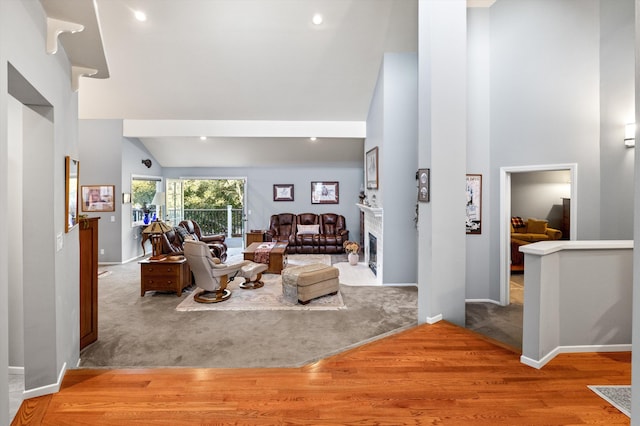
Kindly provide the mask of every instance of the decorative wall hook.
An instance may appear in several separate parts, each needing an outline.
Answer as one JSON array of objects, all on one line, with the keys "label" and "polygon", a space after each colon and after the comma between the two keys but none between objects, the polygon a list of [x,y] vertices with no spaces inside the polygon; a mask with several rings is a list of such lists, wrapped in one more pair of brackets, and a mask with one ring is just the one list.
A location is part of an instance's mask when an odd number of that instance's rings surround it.
[{"label": "decorative wall hook", "polygon": [[142,160],[142,164],[143,164],[148,168],[150,168],[152,165],[152,161],[149,159],[144,159]]},{"label": "decorative wall hook", "polygon": [[58,49],[58,37],[61,33],[66,32],[74,33],[83,31],[85,26],[75,23],[47,17],[47,35],[46,50],[48,54],[55,54]]}]

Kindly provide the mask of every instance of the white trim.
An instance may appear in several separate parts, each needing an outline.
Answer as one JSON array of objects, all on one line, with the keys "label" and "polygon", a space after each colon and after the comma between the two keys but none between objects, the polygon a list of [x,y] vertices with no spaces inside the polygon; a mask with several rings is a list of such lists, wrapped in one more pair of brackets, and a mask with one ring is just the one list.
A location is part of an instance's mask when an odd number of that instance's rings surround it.
[{"label": "white trim", "polygon": [[10,366],[8,368],[8,374],[13,375],[24,375],[24,371],[25,369],[24,367]]},{"label": "white trim", "polygon": [[540,369],[559,354],[566,353],[584,353],[615,352],[629,352],[633,349],[631,344],[616,344],[612,345],[589,345],[567,346],[558,346],[539,360],[535,360],[522,355],[520,359],[521,363],[537,369]]},{"label": "white trim", "polygon": [[553,241],[543,241],[520,247],[520,252],[533,255],[543,256],[565,250],[599,250],[622,249],[633,249],[634,244],[633,240],[588,240],[576,241],[557,240]]},{"label": "white trim", "polygon": [[23,398],[26,399],[42,396],[55,393],[59,391],[61,386],[62,380],[66,372],[66,361],[62,367],[58,377],[57,382],[52,384],[40,387],[33,389],[23,391]]},{"label": "white trim", "polygon": [[562,163],[560,164],[538,165],[500,167],[500,209],[499,213],[500,229],[500,271],[499,275],[500,279],[500,303],[505,306],[509,304],[510,296],[509,277],[510,273],[509,260],[511,200],[511,173],[519,173],[545,171],[553,171],[568,170],[570,173],[571,186],[570,203],[570,240],[577,240],[577,225],[578,221],[577,216],[578,186],[577,181],[578,163]]},{"label": "white trim", "polygon": [[[417,287],[417,283],[382,283],[383,286],[388,286],[409,287]],[[361,262],[359,263],[364,265],[364,262]]]},{"label": "white trim", "polygon": [[429,324],[434,324],[444,319],[442,314],[439,314],[433,317],[427,317],[426,321],[428,325]]},{"label": "white trim", "polygon": [[505,306],[500,303],[501,302],[492,299],[465,299],[465,303],[490,303],[502,306]]},{"label": "white trim", "polygon": [[252,120],[152,120],[124,119],[123,124],[123,137],[130,137],[199,137],[203,135],[210,137],[298,137],[307,138],[311,135],[318,137],[337,138],[366,138],[366,121],[284,121]]}]

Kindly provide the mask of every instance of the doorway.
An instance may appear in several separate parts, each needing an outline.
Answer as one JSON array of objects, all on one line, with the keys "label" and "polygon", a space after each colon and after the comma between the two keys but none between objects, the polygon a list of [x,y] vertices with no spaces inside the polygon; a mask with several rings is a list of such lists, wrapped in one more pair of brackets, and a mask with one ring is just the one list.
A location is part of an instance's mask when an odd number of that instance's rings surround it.
[{"label": "doorway", "polygon": [[244,240],[246,217],[246,189],[247,179],[243,177],[214,178],[198,177],[167,179],[167,215],[174,224],[186,219],[191,219],[198,223],[204,234],[225,234],[227,247],[241,247]]},{"label": "doorway", "polygon": [[[568,239],[572,240],[576,239],[576,220],[577,214],[575,206],[577,206],[577,164],[573,163],[565,164],[508,167],[500,168],[500,290],[500,304],[504,306],[509,305],[511,298],[510,278],[511,276],[511,228],[512,208],[512,186],[514,174],[547,172],[566,171],[569,176],[569,182],[565,182],[568,186],[570,211],[570,230]],[[561,204],[561,199],[557,201]]]},{"label": "doorway", "polygon": [[12,242],[8,253],[8,349],[10,417],[14,415],[23,397],[32,397],[39,390],[38,381],[43,378],[56,382],[55,365],[51,368],[47,361],[56,359],[55,333],[51,332],[51,324],[55,325],[55,286],[53,282],[54,273],[56,238],[53,214],[43,214],[44,210],[54,205],[55,181],[50,178],[54,175],[54,140],[53,107],[12,65],[8,64],[8,139],[7,201],[11,207],[8,211],[8,241]]}]

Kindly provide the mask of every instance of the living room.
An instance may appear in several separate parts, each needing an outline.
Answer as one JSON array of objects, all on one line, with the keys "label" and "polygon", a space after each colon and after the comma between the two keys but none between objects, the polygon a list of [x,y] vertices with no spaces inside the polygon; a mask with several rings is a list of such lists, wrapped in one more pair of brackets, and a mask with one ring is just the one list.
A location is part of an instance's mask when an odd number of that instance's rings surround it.
[{"label": "living room", "polygon": [[[624,124],[633,118],[634,100],[633,49],[633,1],[545,2],[526,0],[497,2],[490,8],[458,12],[449,30],[468,42],[470,73],[467,80],[467,51],[462,54],[443,29],[441,56],[433,61],[438,82],[421,82],[419,97],[420,127],[408,162],[389,168],[393,153],[392,142],[386,142],[380,168],[387,188],[404,188],[414,196],[416,167],[432,167],[432,201],[420,205],[417,242],[405,236],[389,242],[397,246],[406,245],[415,258],[407,270],[417,267],[416,279],[423,295],[420,312],[421,321],[441,315],[459,322],[465,298],[499,300],[498,265],[499,225],[498,169],[502,166],[575,162],[579,165],[578,239],[632,239],[633,219],[634,150],[623,147]],[[39,151],[25,163],[25,172],[46,187],[43,203],[54,206],[51,222],[40,213],[26,211],[26,220],[43,227],[38,244],[52,249],[39,258],[46,267],[45,288],[29,286],[25,298],[39,302],[26,317],[27,325],[41,331],[26,340],[37,379],[29,384],[35,388],[56,382],[64,364],[79,359],[72,330],[77,321],[73,313],[77,296],[77,241],[63,230],[64,193],[61,187],[64,155],[79,156],[83,184],[114,183],[124,193],[133,173],[166,177],[185,176],[187,171],[163,169],[158,158],[149,170],[139,160],[152,157],[143,144],[126,137],[121,117],[89,118],[96,130],[89,132],[92,144],[88,147],[78,140],[77,98],[71,90],[67,58],[45,55],[43,33],[44,14],[38,4],[2,2],[0,17],[4,34],[0,58],[15,65],[23,76],[56,107],[52,153],[53,165],[43,169]],[[362,161],[360,165],[340,166],[336,172],[326,163],[315,168],[278,165],[272,169],[192,169],[191,176],[244,176],[257,191],[248,198],[252,203],[249,227],[262,228],[272,207],[272,183],[293,183],[303,207],[311,206],[304,192],[314,180],[341,180],[341,205],[352,209],[347,219],[350,230],[357,230],[357,200],[363,176]],[[449,222],[459,222],[457,201],[447,199],[464,187],[464,173],[480,173],[484,176],[483,234],[466,236]],[[119,210],[113,226],[109,214],[103,220],[105,243],[105,261],[119,262],[133,258],[139,245],[132,236],[127,213]],[[414,236],[415,196],[410,207],[387,223],[407,223]],[[427,74],[425,62],[433,53],[421,37],[418,60],[421,79]],[[426,121],[427,97],[435,96],[434,131]],[[88,174],[103,161],[112,169],[106,174]],[[437,107],[452,100],[451,92],[456,94],[452,115]],[[7,120],[7,94],[2,92],[1,120]],[[362,142],[361,155],[378,144],[379,139]],[[443,93],[424,93],[423,84],[440,87]],[[57,234],[62,234],[63,249],[54,252]],[[0,311],[3,320],[8,317],[8,302],[3,302]],[[394,182],[392,174],[406,171],[403,182]],[[15,241],[4,234],[4,247],[15,246]],[[469,100],[457,92],[468,83]],[[0,270],[7,271],[8,256],[2,256]],[[4,207],[0,223],[8,223],[8,208]],[[8,206],[6,188],[1,189],[2,205]],[[3,170],[7,173],[8,156],[2,154]],[[6,272],[2,273],[2,288],[10,282]],[[105,138],[100,138],[99,123],[105,125]],[[391,189],[383,194],[385,211]],[[453,69],[446,51],[456,57]],[[80,87],[80,100],[89,93]],[[6,84],[7,74],[3,66],[2,77]],[[132,101],[142,97],[132,93]],[[419,2],[428,8],[431,2]]]}]

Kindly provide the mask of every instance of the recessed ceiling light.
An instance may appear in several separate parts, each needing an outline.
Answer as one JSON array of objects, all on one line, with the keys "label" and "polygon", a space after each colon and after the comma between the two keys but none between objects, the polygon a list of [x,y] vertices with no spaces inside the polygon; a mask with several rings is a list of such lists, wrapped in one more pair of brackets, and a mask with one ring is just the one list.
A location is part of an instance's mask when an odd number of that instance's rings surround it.
[{"label": "recessed ceiling light", "polygon": [[312,141],[316,141],[318,139],[315,137],[310,137],[311,142]]},{"label": "recessed ceiling light", "polygon": [[135,19],[141,22],[145,22],[147,19],[147,17],[145,13],[141,11],[134,11],[134,15]]},{"label": "recessed ceiling light", "polygon": [[320,14],[314,14],[313,18],[312,19],[313,24],[317,25],[321,25],[323,21],[323,16]]},{"label": "recessed ceiling light", "polygon": [[203,141],[207,140],[207,137],[205,136],[200,136],[200,140]]}]

